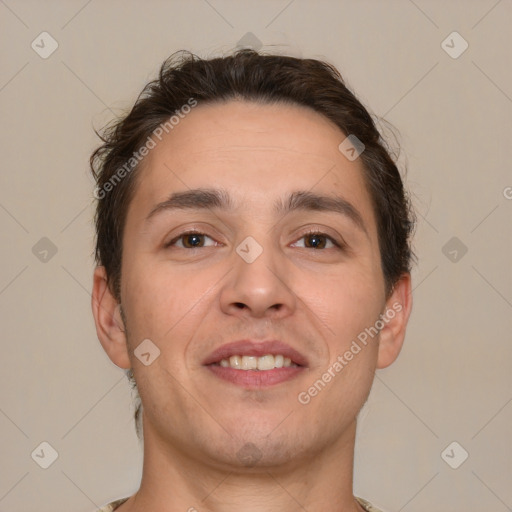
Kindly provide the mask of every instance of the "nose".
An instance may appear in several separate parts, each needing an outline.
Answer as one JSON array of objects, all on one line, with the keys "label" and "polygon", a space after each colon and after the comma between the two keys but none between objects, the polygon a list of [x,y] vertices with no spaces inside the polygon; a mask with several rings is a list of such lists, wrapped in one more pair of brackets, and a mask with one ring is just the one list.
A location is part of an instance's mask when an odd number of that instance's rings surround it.
[{"label": "nose", "polygon": [[[239,247],[240,251],[233,254],[234,261],[232,271],[227,274],[227,279],[220,293],[221,308],[224,313],[244,318],[261,318],[276,319],[283,318],[292,314],[296,307],[297,298],[289,283],[290,269],[286,265],[284,257],[277,248],[272,248],[270,244],[264,245],[257,244],[263,251],[254,259],[244,256],[243,247]],[[254,245],[249,244],[251,252],[255,250]]]}]

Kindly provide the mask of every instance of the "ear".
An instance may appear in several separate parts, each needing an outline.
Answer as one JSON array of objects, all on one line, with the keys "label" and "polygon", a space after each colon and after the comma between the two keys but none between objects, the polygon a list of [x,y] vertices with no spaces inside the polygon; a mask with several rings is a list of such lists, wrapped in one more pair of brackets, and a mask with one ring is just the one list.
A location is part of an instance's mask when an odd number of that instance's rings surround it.
[{"label": "ear", "polygon": [[121,368],[127,369],[132,366],[129,359],[124,324],[120,312],[120,305],[112,294],[107,282],[107,275],[104,266],[99,266],[94,270],[92,299],[91,304],[98,338],[106,353],[114,364]]},{"label": "ear", "polygon": [[395,361],[399,354],[403,344],[407,325],[412,308],[412,300],[411,277],[409,273],[405,273],[396,284],[390,296],[386,301],[386,307],[382,317],[385,326],[380,331],[377,368],[384,368],[390,365]]}]

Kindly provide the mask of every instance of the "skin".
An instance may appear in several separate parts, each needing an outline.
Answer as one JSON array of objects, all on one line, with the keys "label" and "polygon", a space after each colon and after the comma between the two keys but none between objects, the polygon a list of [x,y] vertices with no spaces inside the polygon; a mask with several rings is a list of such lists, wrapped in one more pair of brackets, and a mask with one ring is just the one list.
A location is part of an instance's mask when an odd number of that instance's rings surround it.
[{"label": "skin", "polygon": [[[153,510],[168,512],[192,510],[216,512],[362,510],[353,498],[353,458],[357,414],[367,399],[376,369],[390,365],[400,353],[412,304],[410,274],[404,275],[386,298],[375,220],[360,160],[349,161],[337,148],[345,136],[334,124],[309,108],[287,105],[265,105],[241,100],[195,108],[147,155],[129,208],[124,232],[121,295],[123,315],[107,284],[104,267],[95,269],[92,304],[99,339],[111,360],[120,368],[133,368],[143,406],[144,446],[143,475],[140,490],[118,509],[122,512]],[[222,344],[246,338],[257,340],[280,339],[306,356],[309,366],[292,380],[262,389],[247,389],[219,379],[201,364],[205,357]],[[308,389],[349,347],[358,334],[374,324],[381,314],[400,303],[401,309],[382,329],[306,406],[297,401],[298,394]],[[272,205],[297,190],[344,198],[361,214],[364,230],[345,214],[320,211],[298,211],[276,214]],[[172,193],[212,187],[224,189],[231,196],[233,208],[163,210],[147,221],[148,214]],[[147,367],[133,355],[137,346],[148,337],[160,350],[160,356]],[[235,250],[247,236],[253,237],[264,250],[254,262],[248,264]],[[346,247],[338,248],[326,238],[307,237],[307,230],[326,234],[337,241],[345,240]],[[178,236],[190,229],[206,234],[198,239]],[[249,465],[239,454],[249,452],[254,461]],[[167,242],[177,239],[173,246],[164,247]]]}]

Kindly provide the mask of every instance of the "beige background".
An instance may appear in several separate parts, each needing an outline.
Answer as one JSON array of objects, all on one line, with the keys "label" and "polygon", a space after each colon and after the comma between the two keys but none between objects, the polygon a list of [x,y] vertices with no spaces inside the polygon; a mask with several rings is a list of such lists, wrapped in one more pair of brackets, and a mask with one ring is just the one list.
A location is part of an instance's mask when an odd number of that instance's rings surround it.
[{"label": "beige background", "polygon": [[[512,177],[510,167],[512,96],[510,0],[452,1],[413,0],[373,1],[282,0],[257,2],[227,0],[159,1],[48,1],[0,0],[0,36],[2,44],[0,87],[2,162],[0,189],[0,224],[2,236],[2,264],[0,272],[0,307],[2,334],[0,387],[0,512],[88,512],[111,500],[134,492],[139,484],[141,455],[133,426],[130,391],[123,372],[109,362],[96,338],[90,307],[93,237],[92,179],[88,176],[88,156],[97,143],[93,130],[130,105],[147,80],[153,77],[164,58],[177,49],[189,49],[205,57],[233,49],[248,32],[255,34],[251,44],[277,45],[289,54],[324,58],[334,63],[374,114],[385,117],[400,131],[403,155],[420,220],[415,245],[420,261],[414,272],[414,310],[405,346],[395,366],[378,372],[371,397],[361,414],[356,457],[355,492],[388,511],[423,512],[475,512],[512,510],[512,419],[511,334],[512,281],[511,262]],[[30,455],[45,440],[58,452],[58,459],[47,469],[40,468]],[[458,469],[452,469],[440,455],[455,440],[470,456]],[[440,44],[456,30],[470,46],[459,58],[452,58]],[[30,46],[46,30],[60,46],[45,60]],[[58,250],[45,256],[40,246],[33,247],[46,236]],[[447,39],[452,52],[462,49],[461,39]],[[458,462],[462,449],[457,446],[447,460]]]}]

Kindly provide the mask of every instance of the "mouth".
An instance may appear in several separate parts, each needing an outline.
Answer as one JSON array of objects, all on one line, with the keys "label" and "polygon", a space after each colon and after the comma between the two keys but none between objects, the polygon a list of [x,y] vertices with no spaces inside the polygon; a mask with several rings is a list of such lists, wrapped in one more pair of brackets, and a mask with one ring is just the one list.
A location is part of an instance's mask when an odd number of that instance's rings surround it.
[{"label": "mouth", "polygon": [[260,342],[256,342],[249,340],[242,340],[224,345],[213,352],[203,361],[203,365],[217,377],[245,388],[258,388],[272,386],[290,380],[304,371],[307,367],[308,363],[305,357],[297,351],[286,344],[276,340]]}]

